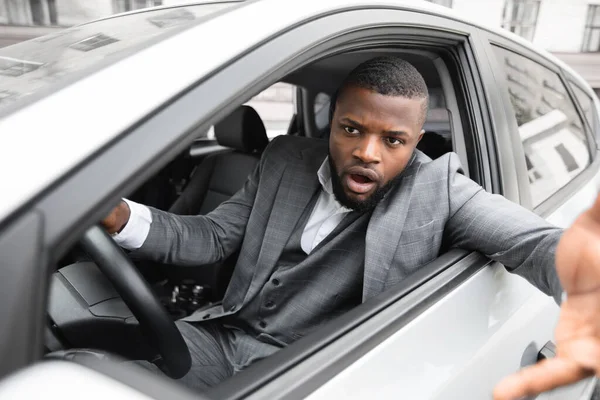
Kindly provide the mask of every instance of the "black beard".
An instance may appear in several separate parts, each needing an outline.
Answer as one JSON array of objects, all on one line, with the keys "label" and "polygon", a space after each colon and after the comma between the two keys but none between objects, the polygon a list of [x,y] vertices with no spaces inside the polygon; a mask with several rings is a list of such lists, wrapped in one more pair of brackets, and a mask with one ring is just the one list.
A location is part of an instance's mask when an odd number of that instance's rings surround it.
[{"label": "black beard", "polygon": [[369,212],[373,210],[385,196],[389,191],[400,179],[402,174],[400,174],[383,186],[377,188],[373,194],[363,201],[356,200],[349,198],[344,190],[341,179],[333,162],[331,155],[328,158],[330,168],[333,193],[337,201],[345,207],[361,213]]}]

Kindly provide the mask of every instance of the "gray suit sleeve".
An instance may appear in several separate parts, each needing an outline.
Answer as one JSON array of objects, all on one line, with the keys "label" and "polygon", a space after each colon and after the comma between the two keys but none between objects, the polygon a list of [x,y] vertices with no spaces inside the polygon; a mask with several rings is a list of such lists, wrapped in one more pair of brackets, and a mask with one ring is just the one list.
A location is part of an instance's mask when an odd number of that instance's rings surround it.
[{"label": "gray suit sleeve", "polygon": [[552,225],[539,216],[519,205],[508,200],[502,196],[490,194],[477,184],[463,175],[458,158],[452,155],[449,159],[448,193],[449,203],[449,219],[444,230],[451,246],[480,252],[490,258],[503,264],[508,270],[521,276],[546,294],[554,297],[557,303],[560,303],[562,289],[556,272],[555,255],[557,245],[563,230]]},{"label": "gray suit sleeve", "polygon": [[260,163],[250,176],[241,190],[210,213],[206,215],[190,216],[181,216],[151,208],[152,221],[149,234],[142,246],[130,254],[133,258],[148,259],[164,263],[187,266],[194,266],[221,262],[241,247],[246,227],[254,202],[258,187],[260,174]]}]

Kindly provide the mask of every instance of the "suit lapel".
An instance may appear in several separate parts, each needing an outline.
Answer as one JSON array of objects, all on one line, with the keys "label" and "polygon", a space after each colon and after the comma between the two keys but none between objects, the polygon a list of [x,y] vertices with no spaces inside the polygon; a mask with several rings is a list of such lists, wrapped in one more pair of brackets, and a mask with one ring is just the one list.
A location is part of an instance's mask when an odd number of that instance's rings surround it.
[{"label": "suit lapel", "polygon": [[287,160],[269,219],[263,243],[250,287],[246,295],[245,302],[252,298],[263,285],[280,257],[282,251],[313,195],[320,185],[318,179],[317,173],[326,156],[326,151],[320,151],[314,148],[308,148]]},{"label": "suit lapel", "polygon": [[382,292],[394,256],[396,251],[406,218],[416,175],[421,163],[412,164],[414,155],[410,166],[404,171],[400,182],[386,196],[374,210],[367,229],[365,244],[365,266],[363,286],[363,302],[372,297]]}]

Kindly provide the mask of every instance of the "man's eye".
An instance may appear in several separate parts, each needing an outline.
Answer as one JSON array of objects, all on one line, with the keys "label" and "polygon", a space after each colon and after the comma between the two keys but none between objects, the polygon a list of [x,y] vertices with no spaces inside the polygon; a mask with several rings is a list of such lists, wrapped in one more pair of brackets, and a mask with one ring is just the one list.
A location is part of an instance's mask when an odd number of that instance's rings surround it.
[{"label": "man's eye", "polygon": [[403,141],[397,138],[393,137],[388,137],[387,140],[390,145],[394,145],[394,146],[398,145],[403,144]]},{"label": "man's eye", "polygon": [[347,126],[343,129],[348,133],[354,135],[359,133],[359,131],[355,128]]}]

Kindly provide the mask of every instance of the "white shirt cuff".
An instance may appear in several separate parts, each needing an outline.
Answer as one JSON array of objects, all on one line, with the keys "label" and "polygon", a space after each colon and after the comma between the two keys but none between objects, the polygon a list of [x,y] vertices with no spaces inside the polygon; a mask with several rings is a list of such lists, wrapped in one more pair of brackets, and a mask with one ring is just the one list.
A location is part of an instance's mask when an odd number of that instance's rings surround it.
[{"label": "white shirt cuff", "polygon": [[149,208],[141,204],[131,201],[127,199],[123,199],[129,207],[130,211],[130,216],[127,223],[120,233],[113,235],[113,238],[118,245],[127,250],[134,250],[140,248],[143,244],[148,236],[152,220],[152,216]]}]

